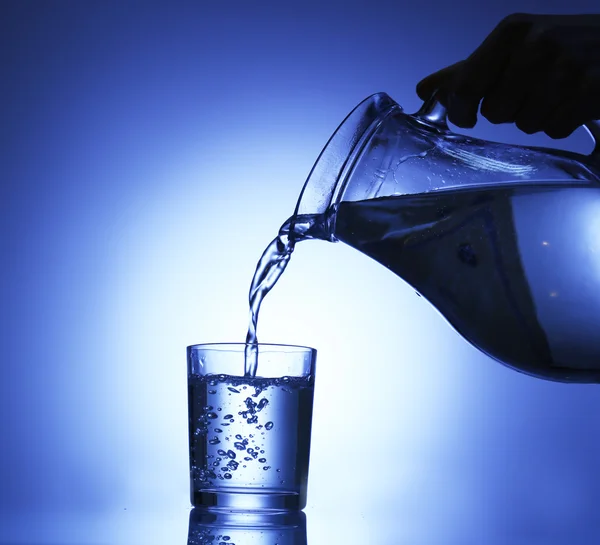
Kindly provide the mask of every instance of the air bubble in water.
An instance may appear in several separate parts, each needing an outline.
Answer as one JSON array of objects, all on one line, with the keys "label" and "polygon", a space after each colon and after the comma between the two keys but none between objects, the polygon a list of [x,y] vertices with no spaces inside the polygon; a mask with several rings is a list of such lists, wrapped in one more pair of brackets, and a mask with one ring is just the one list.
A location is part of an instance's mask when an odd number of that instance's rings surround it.
[{"label": "air bubble in water", "polygon": [[241,434],[236,434],[235,438],[236,436],[236,440],[237,439],[241,441],[243,438]]},{"label": "air bubble in water", "polygon": [[219,441],[218,437],[214,437],[214,438],[209,440],[209,443],[213,445],[218,444],[220,443],[220,439]]},{"label": "air bubble in water", "polygon": [[256,403],[249,397],[245,399],[245,404],[248,410],[251,414],[254,414],[256,409],[257,403]]},{"label": "air bubble in water", "polygon": [[256,408],[257,412],[260,412],[263,408],[267,406],[269,402],[266,398],[264,398],[260,400]]},{"label": "air bubble in water", "polygon": [[216,428],[213,430],[217,433],[222,433],[222,430],[218,428]]},{"label": "air bubble in water", "polygon": [[242,451],[245,450],[246,447],[245,446],[242,442],[235,442],[234,445],[235,448]]},{"label": "air bubble in water", "polygon": [[232,450],[228,450],[227,455],[229,458],[234,459],[236,458],[236,453]]},{"label": "air bubble in water", "polygon": [[232,387],[228,387],[228,390],[234,393],[240,393],[239,390],[236,389]]},{"label": "air bubble in water", "polygon": [[264,465],[263,470],[265,470],[265,471],[270,469],[271,466],[265,466]]},{"label": "air bubble in water", "polygon": [[272,424],[274,423],[270,421],[265,424],[265,429],[270,430],[272,429],[274,424]]},{"label": "air bubble in water", "polygon": [[260,458],[257,460],[261,463],[265,463],[266,462],[266,458]]},{"label": "air bubble in water", "polygon": [[209,412],[208,414],[207,412],[207,417],[211,419],[215,419],[217,418],[217,414],[213,412]]},{"label": "air bubble in water", "polygon": [[221,449],[220,449],[216,452],[220,455],[225,457],[226,455],[227,457],[227,452]]},{"label": "air bubble in water", "polygon": [[231,479],[232,477],[232,475],[230,473],[226,473],[222,476],[226,479]]},{"label": "air bubble in water", "polygon": [[232,419],[233,417],[233,415],[229,414],[227,415],[226,415],[222,418],[225,420]]}]

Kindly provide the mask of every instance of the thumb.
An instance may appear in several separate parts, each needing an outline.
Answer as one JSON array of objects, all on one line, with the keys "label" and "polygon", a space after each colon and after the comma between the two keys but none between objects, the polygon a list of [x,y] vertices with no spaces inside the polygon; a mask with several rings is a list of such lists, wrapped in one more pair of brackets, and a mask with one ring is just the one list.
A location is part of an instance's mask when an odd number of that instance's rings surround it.
[{"label": "thumb", "polygon": [[416,91],[420,99],[424,101],[430,98],[435,91],[440,91],[440,99],[443,101],[447,91],[456,74],[459,70],[464,61],[461,61],[433,73],[423,79],[417,84]]}]

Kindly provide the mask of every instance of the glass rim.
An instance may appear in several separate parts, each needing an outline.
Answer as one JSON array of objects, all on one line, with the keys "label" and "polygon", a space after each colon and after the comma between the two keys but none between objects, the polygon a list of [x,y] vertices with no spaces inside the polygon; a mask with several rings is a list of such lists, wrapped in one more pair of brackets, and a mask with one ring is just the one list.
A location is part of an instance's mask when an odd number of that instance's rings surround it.
[{"label": "glass rim", "polygon": [[[228,348],[239,348],[253,345],[252,343],[240,342],[212,342],[210,343],[201,343],[189,345],[187,348],[191,350],[196,349],[207,349],[224,350]],[[286,349],[297,349],[298,352],[318,352],[315,348],[303,345],[298,345],[278,343],[262,343],[260,342],[255,344],[259,349],[262,347],[285,350]]]}]

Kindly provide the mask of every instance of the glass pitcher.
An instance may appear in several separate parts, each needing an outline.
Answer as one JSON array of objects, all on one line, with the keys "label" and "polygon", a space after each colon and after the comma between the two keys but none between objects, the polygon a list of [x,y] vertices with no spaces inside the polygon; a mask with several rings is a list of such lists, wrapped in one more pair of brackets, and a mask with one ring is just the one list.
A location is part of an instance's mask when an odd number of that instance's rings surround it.
[{"label": "glass pitcher", "polygon": [[[301,192],[292,221],[291,235],[305,232],[303,238],[321,238],[333,242],[342,241],[386,266],[431,303],[468,342],[498,361],[518,371],[541,378],[563,382],[600,383],[600,145],[589,156],[541,148],[504,145],[450,132],[444,107],[432,97],[416,114],[408,115],[390,96],[379,92],[359,104],[340,125],[319,156]],[[600,125],[594,120],[585,126],[598,143]],[[298,228],[306,218],[312,218],[309,232]]]}]

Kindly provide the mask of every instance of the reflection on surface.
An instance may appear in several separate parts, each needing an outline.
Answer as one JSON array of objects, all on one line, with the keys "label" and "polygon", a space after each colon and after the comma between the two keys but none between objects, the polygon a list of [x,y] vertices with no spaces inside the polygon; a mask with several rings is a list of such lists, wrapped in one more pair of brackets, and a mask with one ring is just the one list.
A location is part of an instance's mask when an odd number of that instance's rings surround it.
[{"label": "reflection on surface", "polygon": [[188,538],[187,545],[307,545],[306,526],[306,515],[302,512],[275,513],[271,514],[253,513],[210,512],[196,507],[190,512]]}]

